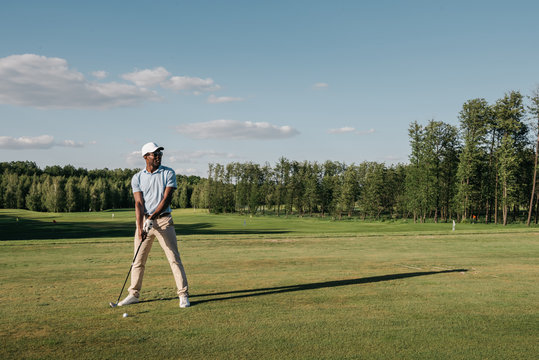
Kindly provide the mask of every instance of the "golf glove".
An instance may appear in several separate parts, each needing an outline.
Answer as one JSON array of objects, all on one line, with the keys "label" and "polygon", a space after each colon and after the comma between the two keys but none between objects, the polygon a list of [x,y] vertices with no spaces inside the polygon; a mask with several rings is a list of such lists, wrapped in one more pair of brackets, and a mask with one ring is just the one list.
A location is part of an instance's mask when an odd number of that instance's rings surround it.
[{"label": "golf glove", "polygon": [[148,233],[153,227],[153,220],[149,219],[147,219],[144,224],[143,227],[143,232]]}]

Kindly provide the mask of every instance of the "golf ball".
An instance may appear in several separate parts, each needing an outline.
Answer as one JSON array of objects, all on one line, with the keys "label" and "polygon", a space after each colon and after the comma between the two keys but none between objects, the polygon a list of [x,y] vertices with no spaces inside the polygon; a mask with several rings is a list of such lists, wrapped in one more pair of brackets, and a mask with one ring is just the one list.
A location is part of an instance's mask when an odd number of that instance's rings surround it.
[{"label": "golf ball", "polygon": [[124,318],[128,317],[128,315],[129,314],[125,313],[123,315]]}]

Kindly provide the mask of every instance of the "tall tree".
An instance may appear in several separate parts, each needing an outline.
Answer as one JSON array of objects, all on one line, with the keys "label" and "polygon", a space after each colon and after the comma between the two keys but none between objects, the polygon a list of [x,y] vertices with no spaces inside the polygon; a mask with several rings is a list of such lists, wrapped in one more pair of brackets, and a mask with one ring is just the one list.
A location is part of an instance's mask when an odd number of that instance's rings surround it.
[{"label": "tall tree", "polygon": [[[90,209],[90,192],[91,186],[89,178],[86,174],[85,176],[80,179],[79,186],[78,186],[80,193],[80,206],[79,211],[89,211]],[[130,202],[129,207],[133,206],[134,202]]]},{"label": "tall tree", "polygon": [[457,177],[459,182],[458,195],[462,220],[466,220],[469,214],[472,209],[478,209],[481,190],[481,164],[485,150],[486,138],[489,129],[490,109],[488,104],[485,99],[474,99],[466,102],[459,114],[461,134],[463,142],[463,146],[457,173]]},{"label": "tall tree", "polygon": [[410,165],[407,167],[406,178],[405,193],[409,211],[413,214],[414,223],[419,219],[422,223],[426,214],[427,206],[426,208],[427,201],[426,182],[428,182],[427,175],[427,171],[424,167],[424,136],[425,136],[423,127],[416,122],[412,122],[409,127],[409,132],[411,152],[409,156]]},{"label": "tall tree", "polygon": [[359,184],[358,180],[357,167],[353,164],[346,168],[343,174],[342,183],[338,204],[339,212],[339,218],[341,218],[341,212],[347,213],[348,217],[351,217],[354,210],[356,201],[359,194]]},{"label": "tall tree", "polygon": [[3,208],[9,208],[13,209],[17,208],[17,198],[18,180],[18,176],[16,173],[12,173],[6,170],[2,177],[2,184],[3,182],[2,188]]},{"label": "tall tree", "polygon": [[524,148],[527,128],[523,121],[525,112],[522,95],[516,91],[512,91],[497,101],[495,107],[496,121],[496,125],[501,137],[500,147],[498,151],[498,172],[501,188],[503,216],[503,226],[507,225],[508,214],[510,207],[515,201],[515,197],[517,190],[517,174],[521,160],[518,155],[520,149]]},{"label": "tall tree", "polygon": [[379,219],[384,207],[384,193],[385,171],[386,173],[385,165],[377,162],[365,162],[360,164],[359,168],[361,188],[359,199],[364,216]]},{"label": "tall tree", "polygon": [[65,189],[66,195],[66,210],[69,212],[77,211],[80,207],[80,197],[79,190],[77,186],[78,182],[76,177],[69,177],[66,183]]},{"label": "tall tree", "polygon": [[321,181],[321,199],[320,203],[322,216],[323,217],[328,213],[334,213],[337,208],[337,202],[339,195],[340,186],[339,185],[339,179],[341,172],[341,164],[337,162],[327,161],[323,164],[323,175]]},{"label": "tall tree", "polygon": [[535,145],[535,152],[534,167],[532,185],[532,190],[531,190],[529,207],[528,211],[527,226],[530,226],[532,212],[534,205],[534,199],[539,202],[539,193],[536,189],[537,181],[538,155],[539,149],[539,86],[530,97],[532,103],[529,107],[530,114],[535,117],[536,123],[536,129],[537,137]]},{"label": "tall tree", "polygon": [[65,191],[65,178],[62,176],[47,176],[45,182],[43,183],[44,205],[47,211],[52,212],[60,212],[64,211],[65,207],[65,200],[66,196]]},{"label": "tall tree", "polygon": [[189,188],[187,182],[188,181],[182,181],[180,188],[178,192],[180,193],[179,200],[179,207],[183,208],[187,208],[190,207],[189,198]]},{"label": "tall tree", "polygon": [[306,162],[304,165],[306,169],[305,180],[305,202],[310,216],[312,216],[313,212],[316,212],[320,202],[321,184],[321,167],[316,161],[313,165]]},{"label": "tall tree", "polygon": [[430,190],[429,197],[429,211],[434,211],[434,222],[438,221],[439,216],[445,217],[449,209],[449,203],[450,199],[453,195],[453,183],[457,165],[457,151],[458,133],[455,127],[444,123],[432,120],[428,124],[425,128],[425,167],[428,172],[427,175],[430,182],[428,189]]},{"label": "tall tree", "polygon": [[43,207],[42,200],[41,179],[36,175],[33,175],[31,185],[27,196],[26,197],[26,206],[29,210],[34,211],[42,211]]}]

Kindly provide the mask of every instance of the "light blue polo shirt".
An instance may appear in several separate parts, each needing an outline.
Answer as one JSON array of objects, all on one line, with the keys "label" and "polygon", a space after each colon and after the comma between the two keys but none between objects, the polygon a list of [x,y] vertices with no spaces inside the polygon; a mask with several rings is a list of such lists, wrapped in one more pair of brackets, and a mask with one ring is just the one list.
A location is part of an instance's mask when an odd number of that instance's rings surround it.
[{"label": "light blue polo shirt", "polygon": [[[177,188],[176,176],[174,170],[168,167],[160,166],[153,174],[144,169],[134,175],[131,182],[133,193],[138,192],[142,192],[145,208],[144,210],[145,214],[153,214],[163,198],[165,189],[167,187]],[[170,206],[162,212],[171,212]]]}]

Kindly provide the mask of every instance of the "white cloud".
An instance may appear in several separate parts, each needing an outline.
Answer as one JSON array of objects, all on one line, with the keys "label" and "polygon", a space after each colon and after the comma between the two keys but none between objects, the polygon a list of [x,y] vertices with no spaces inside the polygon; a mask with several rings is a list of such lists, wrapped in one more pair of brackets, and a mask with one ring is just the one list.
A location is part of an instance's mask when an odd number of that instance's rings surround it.
[{"label": "white cloud", "polygon": [[78,148],[82,147],[85,145],[81,142],[76,142],[72,140],[65,140],[56,144],[59,146],[69,147]]},{"label": "white cloud", "polygon": [[221,97],[217,97],[213,94],[208,97],[207,102],[213,104],[220,103],[239,102],[243,101],[246,99],[239,97],[227,97],[223,96]]},{"label": "white cloud", "polygon": [[128,154],[127,153],[126,160],[127,164],[132,167],[141,167],[145,166],[145,163],[140,151],[139,149],[138,151],[134,151]]},{"label": "white cloud", "polygon": [[321,82],[317,82],[319,83],[315,83],[313,86],[314,89],[325,89],[329,87],[329,84]]},{"label": "white cloud", "polygon": [[134,83],[138,86],[145,87],[151,87],[159,84],[167,80],[171,74],[163,67],[159,67],[152,69],[147,69],[133,72],[122,75],[123,79],[130,81]]},{"label": "white cloud", "polygon": [[228,159],[237,158],[237,156],[233,154],[224,152],[219,152],[212,150],[197,150],[199,151],[186,152],[178,151],[171,153],[168,158],[170,162],[177,163],[195,163],[200,159],[207,158]]},{"label": "white cloud", "polygon": [[352,127],[344,127],[340,128],[336,128],[327,130],[329,134],[340,134],[353,133],[357,135],[366,135],[370,134],[375,133],[375,129],[363,130],[361,131],[356,129]]},{"label": "white cloud", "polygon": [[105,71],[101,70],[100,71],[96,71],[92,72],[92,75],[95,77],[99,79],[103,79],[107,77],[108,75],[109,74]]},{"label": "white cloud", "polygon": [[77,142],[70,140],[66,140],[59,142],[55,142],[53,136],[47,135],[42,135],[34,137],[24,136],[16,138],[5,136],[0,136],[0,148],[5,149],[15,150],[34,149],[49,149],[55,146],[68,147],[83,147],[85,143]]},{"label": "white cloud", "polygon": [[207,176],[207,172],[206,171],[202,171],[198,169],[194,168],[178,168],[176,169],[175,170],[176,174],[180,174],[182,175],[189,176],[193,175],[196,176],[205,177]]},{"label": "white cloud", "polygon": [[32,137],[25,136],[16,138],[5,136],[0,136],[0,148],[5,149],[46,149],[51,148],[54,144],[54,138],[49,135],[40,135],[42,136]]},{"label": "white cloud", "polygon": [[333,134],[338,134],[354,132],[355,130],[355,128],[351,127],[344,127],[340,128],[337,128],[328,130],[328,133]]},{"label": "white cloud", "polygon": [[289,126],[278,126],[270,124],[266,122],[252,122],[248,121],[244,122],[233,120],[215,120],[209,122],[185,124],[177,127],[177,131],[182,134],[195,139],[215,139],[219,138],[224,139],[238,140],[251,139],[277,139],[293,137],[299,134],[299,131]]},{"label": "white cloud", "polygon": [[[214,151],[214,150],[179,151],[178,151],[168,151],[164,150],[163,164],[173,167],[177,165],[188,164],[199,164],[203,162],[205,168],[208,164],[202,160],[205,159],[235,159],[240,158],[236,155],[231,153]],[[133,167],[143,167],[145,163],[139,151],[133,151],[126,156],[126,162]],[[194,169],[190,169],[198,175],[199,175],[200,171]],[[182,173],[186,173],[184,168]]]},{"label": "white cloud", "polygon": [[372,129],[361,131],[357,131],[356,134],[361,135],[366,135],[375,133],[375,129],[371,128]]},{"label": "white cloud", "polygon": [[107,108],[137,105],[145,101],[155,101],[160,99],[155,92],[135,86],[113,82],[105,83],[97,83],[88,81],[83,74],[69,68],[66,60],[59,58],[52,58],[31,54],[24,54],[0,58],[0,103],[22,106],[29,106],[39,108],[54,108],[58,109],[67,108]]},{"label": "white cloud", "polygon": [[173,76],[163,67],[159,67],[152,69],[139,70],[122,75],[122,78],[132,82],[138,86],[143,87],[150,87],[159,86],[163,88],[178,91],[192,91],[194,95],[199,95],[203,92],[220,90],[220,86],[214,83],[214,79],[208,78],[204,79],[196,77],[182,76]]},{"label": "white cloud", "polygon": [[179,91],[185,90],[186,91],[193,91],[196,95],[200,92],[209,91],[215,91],[220,89],[220,86],[214,83],[213,79],[209,78],[204,79],[195,77],[181,76],[174,76],[169,79],[160,83],[163,88]]}]

